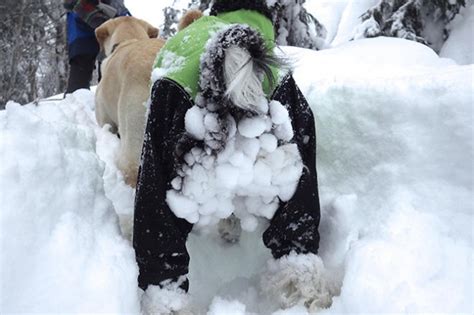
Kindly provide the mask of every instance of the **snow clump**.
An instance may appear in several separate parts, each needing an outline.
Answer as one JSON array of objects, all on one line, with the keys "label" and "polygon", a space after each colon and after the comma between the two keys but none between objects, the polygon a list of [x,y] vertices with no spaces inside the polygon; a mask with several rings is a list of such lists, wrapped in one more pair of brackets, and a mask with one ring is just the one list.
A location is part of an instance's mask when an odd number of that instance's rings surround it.
[{"label": "snow clump", "polygon": [[[155,62],[155,66],[152,72],[151,77],[151,82],[153,83],[157,81],[157,80],[170,74],[179,71],[183,67],[186,60],[186,58],[178,55],[172,52],[164,49],[162,54],[158,54],[157,58]],[[161,66],[156,68],[156,63],[162,55]]]},{"label": "snow clump", "polygon": [[96,131],[100,133],[88,105],[93,103],[93,93],[81,89],[59,103],[45,102],[37,106],[32,104],[21,106],[13,102],[8,103],[5,110],[0,112],[0,185],[1,189],[0,234],[1,253],[0,262],[1,293],[0,298],[0,313],[135,313],[139,311],[137,284],[138,271],[133,250],[120,233],[117,215],[104,190],[104,164],[96,153]]},{"label": "snow clump", "polygon": [[[242,228],[251,232],[257,227],[257,216],[271,219],[278,208],[280,200],[287,201],[293,196],[303,169],[302,161],[296,144],[290,142],[293,137],[293,130],[287,109],[279,101],[271,101],[264,115],[243,118],[238,122],[229,116],[229,132],[225,148],[221,152],[215,153],[196,146],[184,156],[185,163],[178,171],[179,176],[172,180],[172,189],[167,192],[167,202],[171,209],[178,217],[201,226],[214,224],[220,219],[226,218],[233,213],[241,219]],[[215,114],[197,106],[188,109],[185,119],[185,126],[188,133],[198,140],[204,140],[209,133],[216,132],[219,127]]]}]

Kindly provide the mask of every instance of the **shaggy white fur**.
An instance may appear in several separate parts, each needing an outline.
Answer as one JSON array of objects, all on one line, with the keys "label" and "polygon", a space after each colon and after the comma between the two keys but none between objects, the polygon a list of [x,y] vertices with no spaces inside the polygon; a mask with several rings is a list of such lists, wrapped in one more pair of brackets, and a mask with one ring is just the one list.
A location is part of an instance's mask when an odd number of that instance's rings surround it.
[{"label": "shaggy white fur", "polygon": [[173,284],[162,288],[156,285],[149,285],[145,292],[143,293],[141,301],[142,311],[143,315],[181,315],[192,314],[188,309],[190,300],[188,294],[177,286],[174,282]]},{"label": "shaggy white fur", "polygon": [[267,271],[262,277],[261,282],[262,290],[271,297],[276,299],[283,308],[288,308],[302,301],[311,313],[322,309],[327,308],[331,305],[334,292],[327,280],[324,264],[319,256],[312,254],[296,254],[293,252],[288,255],[284,256],[277,260],[272,259],[268,262]]},{"label": "shaggy white fur", "polygon": [[230,99],[234,105],[245,110],[249,110],[253,112],[261,112],[257,106],[261,98],[265,96],[262,86],[262,75],[258,73],[251,56],[247,50],[234,46],[227,49],[225,53],[224,70],[224,75],[227,89],[225,95],[230,98]]}]

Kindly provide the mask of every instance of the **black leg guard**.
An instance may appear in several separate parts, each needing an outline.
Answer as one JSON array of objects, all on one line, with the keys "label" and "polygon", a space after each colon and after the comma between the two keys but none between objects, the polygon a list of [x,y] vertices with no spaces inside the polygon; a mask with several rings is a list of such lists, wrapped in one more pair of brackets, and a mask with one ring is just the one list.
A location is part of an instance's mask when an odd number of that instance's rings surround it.
[{"label": "black leg guard", "polygon": [[[191,224],[184,220],[177,218],[166,203],[166,191],[171,189],[170,184],[175,175],[174,167],[176,156],[177,142],[185,131],[184,124],[184,117],[186,112],[193,104],[187,93],[175,83],[165,78],[156,82],[152,91],[152,100],[146,128],[142,153],[142,161],[138,179],[135,203],[135,210],[133,244],[139,269],[139,286],[145,290],[149,284],[157,285],[166,280],[177,281],[181,276],[185,276],[188,272],[189,257],[186,247],[187,237],[192,228]],[[188,284],[186,280],[181,286],[184,290],[188,290]]]},{"label": "black leg guard", "polygon": [[297,144],[305,167],[294,196],[287,202],[281,202],[280,206],[275,214],[263,236],[264,244],[271,249],[273,257],[277,259],[293,251],[297,253],[317,253],[319,246],[319,238],[318,227],[320,219],[320,210],[316,166],[316,138],[314,117],[307,102],[291,76],[287,76],[276,90],[272,99],[280,102],[286,106],[290,115],[294,131],[294,140]]}]

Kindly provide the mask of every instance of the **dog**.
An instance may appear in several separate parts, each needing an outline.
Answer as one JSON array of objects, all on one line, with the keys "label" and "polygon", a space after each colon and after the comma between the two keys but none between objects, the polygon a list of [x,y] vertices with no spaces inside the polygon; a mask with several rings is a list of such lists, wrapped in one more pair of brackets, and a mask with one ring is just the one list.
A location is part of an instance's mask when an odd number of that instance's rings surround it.
[{"label": "dog", "polygon": [[146,117],[146,110],[145,103],[149,97],[150,87],[150,75],[154,59],[165,43],[165,39],[157,38],[159,30],[143,20],[128,16],[120,17],[107,21],[95,30],[96,37],[100,46],[106,57],[101,66],[102,78],[98,85],[95,98],[96,108],[96,120],[101,127],[108,123],[111,127],[111,131],[120,135],[120,150],[117,165],[123,174],[125,182],[132,187],[136,186],[140,155],[143,139]]},{"label": "dog", "polygon": [[331,296],[326,281],[322,260],[318,255],[320,214],[316,167],[316,139],[314,117],[308,103],[285,64],[274,54],[275,32],[272,13],[265,0],[239,1],[215,0],[208,16],[201,18],[171,38],[159,53],[153,66],[153,84],[142,153],[142,164],[135,201],[133,244],[139,269],[138,284],[145,291],[141,299],[143,314],[182,314],[195,313],[188,301],[190,255],[186,246],[188,235],[195,228],[216,227],[222,239],[230,243],[238,242],[241,230],[252,231],[257,229],[260,219],[268,223],[261,239],[273,256],[261,277],[262,291],[286,309],[302,301],[312,311],[329,306]]},{"label": "dog", "polygon": [[[166,42],[163,38],[158,38],[159,30],[148,23],[137,18],[128,16],[113,19],[106,22],[96,29],[95,33],[99,44],[106,57],[101,66],[102,78],[97,88],[96,95],[96,120],[101,127],[108,123],[111,127],[111,131],[118,134],[121,140],[119,156],[117,164],[123,175],[126,183],[134,188],[137,182],[140,154],[143,142],[146,118],[146,110],[145,103],[148,99],[150,94],[150,78],[152,66],[156,56]],[[203,15],[200,11],[190,10],[180,22],[177,29],[181,30]]]}]

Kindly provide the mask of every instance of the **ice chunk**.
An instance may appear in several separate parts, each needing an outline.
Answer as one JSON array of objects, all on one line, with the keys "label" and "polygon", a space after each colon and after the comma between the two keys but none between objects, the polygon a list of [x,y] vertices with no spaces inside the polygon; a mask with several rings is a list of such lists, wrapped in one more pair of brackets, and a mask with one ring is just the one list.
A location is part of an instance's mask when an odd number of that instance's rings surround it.
[{"label": "ice chunk", "polygon": [[267,133],[265,133],[259,137],[260,143],[261,148],[270,153],[274,151],[277,147],[278,143],[277,144],[277,139],[274,135]]},{"label": "ice chunk", "polygon": [[196,139],[200,140],[204,139],[206,129],[204,125],[204,113],[202,109],[195,105],[189,109],[186,113],[185,118],[185,125],[186,131]]},{"label": "ice chunk", "polygon": [[272,120],[274,124],[278,125],[286,123],[289,119],[289,115],[287,109],[279,102],[274,100],[270,102],[270,115]]},{"label": "ice chunk", "polygon": [[248,138],[254,138],[259,136],[265,132],[267,124],[266,125],[266,120],[262,117],[257,116],[259,117],[243,118],[238,124],[238,130],[241,135]]}]

